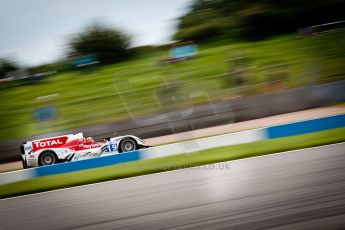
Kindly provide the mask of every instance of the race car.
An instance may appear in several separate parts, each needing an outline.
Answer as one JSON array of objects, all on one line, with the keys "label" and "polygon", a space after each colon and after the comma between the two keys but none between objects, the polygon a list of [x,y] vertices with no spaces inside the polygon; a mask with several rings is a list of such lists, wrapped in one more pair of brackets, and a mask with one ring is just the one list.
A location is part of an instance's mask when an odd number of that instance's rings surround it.
[{"label": "race car", "polygon": [[111,155],[132,151],[143,148],[148,148],[149,146],[145,145],[144,141],[137,137],[132,135],[121,136],[110,138],[111,137],[103,138],[99,141],[94,141],[92,137],[84,138],[83,133],[79,133],[77,134],[72,134],[30,141],[25,142],[20,146],[23,166],[23,168],[51,165],[58,163],[75,161],[80,160]]}]

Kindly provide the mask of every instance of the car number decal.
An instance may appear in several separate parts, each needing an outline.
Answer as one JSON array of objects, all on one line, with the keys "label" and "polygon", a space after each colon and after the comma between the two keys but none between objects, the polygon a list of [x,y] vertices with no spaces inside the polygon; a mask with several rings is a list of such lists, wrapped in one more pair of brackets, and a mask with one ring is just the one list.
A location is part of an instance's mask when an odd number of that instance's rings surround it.
[{"label": "car number decal", "polygon": [[117,150],[117,144],[109,144],[107,145],[103,147],[102,146],[102,151],[105,152],[113,152]]}]

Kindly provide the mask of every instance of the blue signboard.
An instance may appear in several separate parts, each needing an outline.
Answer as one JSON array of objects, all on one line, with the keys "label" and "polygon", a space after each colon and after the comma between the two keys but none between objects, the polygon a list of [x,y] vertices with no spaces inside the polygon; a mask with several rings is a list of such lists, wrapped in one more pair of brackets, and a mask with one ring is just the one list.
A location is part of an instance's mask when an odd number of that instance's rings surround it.
[{"label": "blue signboard", "polygon": [[73,60],[73,64],[78,67],[88,66],[90,65],[97,64],[98,62],[95,55],[89,55],[85,56],[79,57]]},{"label": "blue signboard", "polygon": [[56,107],[54,106],[48,106],[44,107],[41,107],[35,110],[35,118],[39,121],[45,121],[54,119],[56,116]]},{"label": "blue signboard", "polygon": [[170,49],[170,54],[172,58],[179,59],[190,58],[195,56],[197,51],[197,46],[193,44],[189,44],[191,45],[185,45],[177,47]]}]

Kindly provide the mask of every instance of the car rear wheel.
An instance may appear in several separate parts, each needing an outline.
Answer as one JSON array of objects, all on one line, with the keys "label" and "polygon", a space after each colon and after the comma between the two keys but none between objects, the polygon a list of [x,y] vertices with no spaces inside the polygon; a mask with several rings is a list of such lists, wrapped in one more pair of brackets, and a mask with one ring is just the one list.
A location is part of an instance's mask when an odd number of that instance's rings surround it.
[{"label": "car rear wheel", "polygon": [[136,141],[131,138],[126,138],[121,141],[120,146],[119,152],[128,152],[133,151],[137,149],[137,145]]},{"label": "car rear wheel", "polygon": [[40,162],[39,162],[41,166],[51,165],[55,164],[57,160],[55,154],[52,152],[44,152],[40,157]]}]

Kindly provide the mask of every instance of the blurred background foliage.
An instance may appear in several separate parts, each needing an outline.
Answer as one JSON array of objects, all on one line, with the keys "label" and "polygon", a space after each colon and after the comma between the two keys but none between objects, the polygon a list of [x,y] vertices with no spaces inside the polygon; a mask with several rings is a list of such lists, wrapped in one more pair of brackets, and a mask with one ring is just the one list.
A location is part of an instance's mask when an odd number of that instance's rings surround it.
[{"label": "blurred background foliage", "polygon": [[130,37],[124,33],[99,22],[96,22],[85,28],[82,32],[81,32],[73,36],[72,37],[69,42],[69,56],[90,55],[95,55],[100,63],[105,64],[113,63],[125,60],[129,55],[128,49],[130,45]]},{"label": "blurred background foliage", "polygon": [[314,25],[342,20],[344,19],[345,1],[341,0],[321,1],[323,0],[283,0],[279,1],[269,0],[236,0],[232,1],[224,0],[197,0],[192,3],[189,13],[179,18],[178,29],[173,38],[177,40],[189,40],[202,41],[222,38],[240,40],[255,40],[264,39],[274,35],[293,33],[296,29]]},{"label": "blurred background foliage", "polygon": [[[55,62],[42,65],[25,67],[26,73],[34,78],[0,82],[0,95],[1,99],[0,110],[0,139],[9,139],[105,123],[125,119],[129,119],[137,116],[173,110],[178,108],[248,96],[312,84],[340,80],[345,78],[345,33],[343,27],[314,34],[304,34],[299,32],[301,28],[344,19],[344,1],[335,0],[327,1],[290,0],[282,1],[265,0],[259,1],[196,0],[192,2],[190,9],[186,14],[179,18],[174,39],[180,41],[192,40],[199,46],[197,58],[181,62],[159,65],[159,60],[166,57],[173,44],[151,46],[131,47],[130,36],[115,28],[99,23],[93,23],[80,32],[70,37],[66,57]],[[37,98],[54,94],[53,106],[57,108],[57,116],[48,121],[36,121],[34,115],[36,109],[43,105]],[[76,68],[73,64],[73,58],[84,55],[96,55],[99,63],[89,68]],[[4,80],[9,72],[22,68],[9,59],[1,59],[0,76]]]},{"label": "blurred background foliage", "polygon": [[0,79],[1,79],[5,78],[7,73],[18,70],[20,68],[15,62],[10,59],[6,58],[1,58],[0,61]]}]

